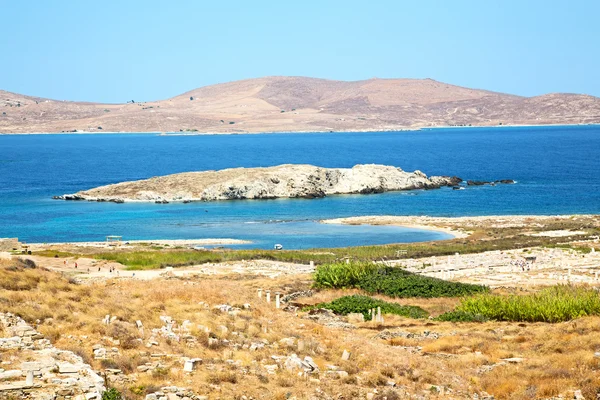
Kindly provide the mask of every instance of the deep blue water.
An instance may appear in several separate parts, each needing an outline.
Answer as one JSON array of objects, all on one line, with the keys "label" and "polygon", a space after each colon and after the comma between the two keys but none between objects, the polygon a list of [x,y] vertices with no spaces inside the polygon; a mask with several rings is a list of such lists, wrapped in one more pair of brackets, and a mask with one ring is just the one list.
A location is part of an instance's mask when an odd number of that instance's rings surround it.
[{"label": "deep blue water", "polygon": [[[441,239],[445,234],[390,227],[365,227],[324,225],[313,222],[320,219],[358,215],[422,215],[445,216],[514,214],[547,214],[600,213],[600,126],[574,127],[494,128],[457,128],[407,132],[280,134],[243,135],[165,136],[146,134],[102,135],[0,135],[0,237],[16,236],[25,241],[42,242],[101,240],[108,234],[119,234],[128,239],[169,239],[226,237],[254,240],[254,247],[268,247],[280,242],[287,248],[326,247]],[[231,201],[183,204],[125,204],[55,201],[51,196],[117,182],[187,171],[277,165],[284,163],[305,163],[329,167],[350,167],[361,162],[395,165],[409,171],[419,169],[429,175],[456,175],[466,179],[516,179],[518,184],[467,188],[459,191],[445,189],[372,195],[338,196],[312,200]]]}]

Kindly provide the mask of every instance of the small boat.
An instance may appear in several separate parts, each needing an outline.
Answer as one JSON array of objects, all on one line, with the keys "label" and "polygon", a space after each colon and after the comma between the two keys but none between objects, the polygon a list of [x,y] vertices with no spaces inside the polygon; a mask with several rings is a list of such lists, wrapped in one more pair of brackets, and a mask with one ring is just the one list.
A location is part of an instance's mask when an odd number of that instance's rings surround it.
[{"label": "small boat", "polygon": [[275,244],[274,247],[275,250],[282,250],[283,248],[284,247],[280,244]]}]

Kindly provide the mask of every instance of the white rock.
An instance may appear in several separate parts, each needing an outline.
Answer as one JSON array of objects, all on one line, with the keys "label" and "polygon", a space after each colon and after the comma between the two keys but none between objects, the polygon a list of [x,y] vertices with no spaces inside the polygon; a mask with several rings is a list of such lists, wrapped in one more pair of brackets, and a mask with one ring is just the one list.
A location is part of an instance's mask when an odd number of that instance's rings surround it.
[{"label": "white rock", "polygon": [[19,378],[22,376],[23,372],[20,370],[9,370],[0,373],[0,380],[5,380],[10,379]]},{"label": "white rock", "polygon": [[21,369],[27,371],[37,371],[41,370],[42,366],[41,363],[37,362],[23,362],[21,365]]},{"label": "white rock", "polygon": [[290,355],[292,356],[287,357],[287,358],[284,364],[285,368],[289,371],[293,371],[297,369],[302,369],[303,367],[303,363],[301,359],[295,354]]},{"label": "white rock", "polygon": [[81,368],[78,366],[68,363],[61,363],[58,365],[59,369],[59,373],[63,374],[78,373]]},{"label": "white rock", "polygon": [[350,359],[351,353],[346,350],[344,350],[341,358],[342,360],[347,361]]}]

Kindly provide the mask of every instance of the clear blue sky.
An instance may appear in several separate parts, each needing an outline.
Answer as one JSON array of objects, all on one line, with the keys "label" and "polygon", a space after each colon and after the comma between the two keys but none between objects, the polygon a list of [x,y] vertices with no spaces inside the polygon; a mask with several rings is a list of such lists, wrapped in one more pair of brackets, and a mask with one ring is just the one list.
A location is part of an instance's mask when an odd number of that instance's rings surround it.
[{"label": "clear blue sky", "polygon": [[109,102],[141,101],[167,98],[200,86],[241,79],[271,75],[293,75],[345,80],[356,80],[380,77],[430,78],[454,84],[530,96],[551,92],[587,93],[600,97],[600,0],[438,0],[341,1],[327,0],[270,1],[250,0],[231,1],[77,0],[32,1],[0,0],[0,89],[49,98]]}]

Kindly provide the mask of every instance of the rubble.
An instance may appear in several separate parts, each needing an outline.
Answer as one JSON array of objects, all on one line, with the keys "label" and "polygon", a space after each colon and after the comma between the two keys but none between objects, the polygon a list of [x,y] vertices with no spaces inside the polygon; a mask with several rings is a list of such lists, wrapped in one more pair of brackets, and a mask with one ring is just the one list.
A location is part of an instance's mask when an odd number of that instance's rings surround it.
[{"label": "rubble", "polygon": [[[0,351],[11,350],[18,350],[20,358],[27,360],[20,363],[21,369],[17,369],[0,372],[0,381],[11,381],[0,385],[0,397],[27,398],[33,400],[45,400],[49,398],[61,398],[69,396],[79,399],[100,399],[101,393],[105,391],[104,380],[84,362],[81,357],[70,351],[56,349],[47,339],[19,317],[9,313],[0,313],[0,323],[4,329],[4,334],[8,336],[0,339]],[[25,376],[25,380],[15,380]]]}]

